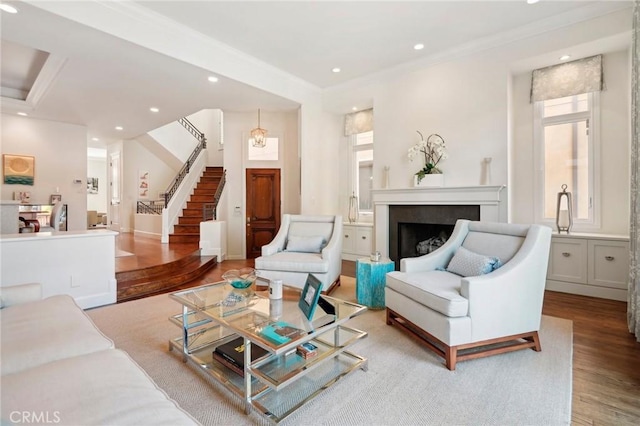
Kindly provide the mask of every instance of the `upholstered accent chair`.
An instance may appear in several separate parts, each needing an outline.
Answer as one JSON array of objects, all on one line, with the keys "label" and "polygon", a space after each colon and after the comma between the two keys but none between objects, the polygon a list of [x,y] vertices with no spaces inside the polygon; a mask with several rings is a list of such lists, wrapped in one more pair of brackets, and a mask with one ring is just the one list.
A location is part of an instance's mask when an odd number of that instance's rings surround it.
[{"label": "upholstered accent chair", "polygon": [[64,206],[60,201],[54,204],[49,217],[49,226],[44,226],[40,228],[40,232],[45,232],[60,231],[62,223],[66,220]]},{"label": "upholstered accent chair", "polygon": [[277,279],[282,280],[284,284],[296,287],[303,288],[308,274],[312,274],[322,282],[324,292],[328,293],[340,284],[342,240],[342,217],[325,215],[313,216],[284,214],[277,234],[269,244],[262,247],[262,256],[255,259],[255,267],[259,280],[266,281]]},{"label": "upholstered accent chair", "polygon": [[434,252],[420,257],[401,259],[400,271],[388,272],[385,293],[387,312],[387,324],[397,326],[418,338],[431,350],[443,357],[448,370],[454,370],[458,361],[529,348],[539,352],[541,348],[538,332],[540,326],[544,292],[552,229],[547,226],[481,222],[458,220],[451,236],[445,244]]}]

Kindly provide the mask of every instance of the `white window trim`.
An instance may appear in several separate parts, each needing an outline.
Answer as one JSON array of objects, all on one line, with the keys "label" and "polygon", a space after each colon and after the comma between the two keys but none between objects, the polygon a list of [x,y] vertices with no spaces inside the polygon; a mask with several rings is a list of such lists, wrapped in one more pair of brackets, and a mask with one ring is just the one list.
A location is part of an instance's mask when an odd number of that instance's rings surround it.
[{"label": "white window trim", "polygon": [[[591,201],[591,218],[587,220],[574,218],[572,227],[570,232],[587,232],[601,229],[601,175],[600,171],[601,157],[600,130],[600,92],[588,93],[590,107],[590,112],[581,112],[543,118],[543,101],[534,102],[534,119],[533,123],[534,149],[534,217],[536,223],[549,226],[556,230],[555,218],[550,219],[544,218],[544,155],[543,124],[559,124],[577,121],[588,117],[589,123],[589,151],[591,155],[591,168],[589,185]],[[562,192],[559,187],[558,192]]]},{"label": "white window trim", "polygon": [[[355,152],[359,151],[370,150],[374,149],[374,143],[364,144],[357,145],[357,134],[352,134],[354,135],[349,136],[350,149],[349,150],[349,168],[350,170],[349,175],[350,179],[349,186],[351,189],[350,196],[352,192],[359,196],[359,182],[357,178],[357,171],[355,159]],[[373,216],[373,209],[371,210],[359,210],[359,215],[364,217],[369,216]]]}]

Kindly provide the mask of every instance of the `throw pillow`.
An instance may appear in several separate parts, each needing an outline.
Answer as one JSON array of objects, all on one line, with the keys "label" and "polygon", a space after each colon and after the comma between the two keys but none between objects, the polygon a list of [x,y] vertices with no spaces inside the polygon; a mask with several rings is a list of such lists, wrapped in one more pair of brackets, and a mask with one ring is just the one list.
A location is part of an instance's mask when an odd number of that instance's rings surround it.
[{"label": "throw pillow", "polygon": [[311,236],[307,237],[299,236],[290,236],[287,242],[286,251],[296,252],[319,253],[323,247],[324,239],[322,236]]},{"label": "throw pillow", "polygon": [[459,247],[446,269],[448,271],[464,277],[481,275],[489,273],[503,265],[497,257],[486,256],[475,253],[463,247]]}]

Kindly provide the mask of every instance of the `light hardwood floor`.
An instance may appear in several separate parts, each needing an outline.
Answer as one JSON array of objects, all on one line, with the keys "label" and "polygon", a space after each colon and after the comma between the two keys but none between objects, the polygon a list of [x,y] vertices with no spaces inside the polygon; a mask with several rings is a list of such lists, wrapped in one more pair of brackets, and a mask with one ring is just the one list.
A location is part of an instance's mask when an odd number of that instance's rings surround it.
[{"label": "light hardwood floor", "polygon": [[[572,425],[640,425],[640,345],[628,331],[626,319],[626,303],[576,295],[547,291],[545,295],[543,314],[573,320],[573,382]],[[123,233],[117,242],[120,249],[133,252],[141,250],[144,260],[123,260],[121,267],[129,267],[123,262],[150,264],[163,261],[177,255],[173,253],[188,249],[188,247],[163,245],[155,240],[129,237]],[[185,284],[184,288],[218,280],[225,271],[246,266],[253,266],[253,260],[233,260],[220,263],[199,280]],[[355,262],[343,261],[342,273],[347,276],[355,277]]]}]

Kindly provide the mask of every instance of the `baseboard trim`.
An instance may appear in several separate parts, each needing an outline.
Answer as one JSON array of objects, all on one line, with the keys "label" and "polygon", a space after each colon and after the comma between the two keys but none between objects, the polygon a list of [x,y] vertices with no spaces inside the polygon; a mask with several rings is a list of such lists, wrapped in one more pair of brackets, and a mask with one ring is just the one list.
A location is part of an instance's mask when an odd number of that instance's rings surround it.
[{"label": "baseboard trim", "polygon": [[133,234],[135,235],[133,236],[142,236],[155,239],[160,241],[162,236],[161,234],[143,231],[138,230],[134,230]]},{"label": "baseboard trim", "polygon": [[607,288],[593,285],[574,283],[551,280],[547,280],[545,289],[547,290],[580,295],[600,298],[627,302],[627,291],[622,289]]}]

